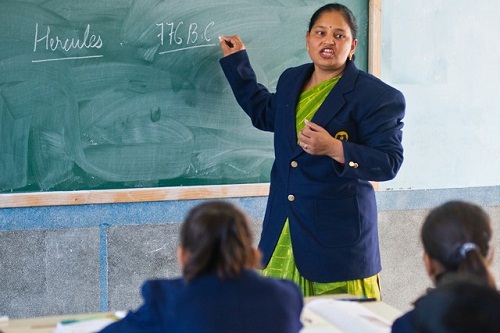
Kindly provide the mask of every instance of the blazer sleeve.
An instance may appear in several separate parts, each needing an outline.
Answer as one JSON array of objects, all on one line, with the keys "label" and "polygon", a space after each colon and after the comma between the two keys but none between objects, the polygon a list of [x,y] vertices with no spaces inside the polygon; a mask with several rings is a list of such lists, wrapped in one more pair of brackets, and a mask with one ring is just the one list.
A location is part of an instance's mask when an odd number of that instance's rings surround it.
[{"label": "blazer sleeve", "polygon": [[414,312],[413,310],[406,313],[394,321],[391,328],[391,333],[414,333],[415,329],[413,323]]},{"label": "blazer sleeve", "polygon": [[[372,89],[372,93],[364,97],[362,101],[356,103],[364,105],[362,112],[354,112],[360,140],[356,142],[343,142],[345,162],[343,166],[336,164],[337,173],[342,177],[356,178],[369,181],[385,181],[395,178],[403,162],[402,130],[403,126],[402,120],[405,113],[405,100],[402,93],[380,81],[378,86],[382,88]],[[363,90],[370,90],[367,86]]]},{"label": "blazer sleeve", "polygon": [[161,305],[157,304],[159,300],[154,296],[157,294],[156,281],[146,281],[142,287],[142,294],[145,302],[137,310],[128,312],[128,314],[122,319],[104,328],[100,333],[121,333],[125,332],[130,333],[139,333],[144,332],[157,333],[161,333],[161,316],[159,312]]},{"label": "blazer sleeve", "polygon": [[261,130],[274,132],[275,122],[275,109],[273,106],[274,94],[270,93],[266,87],[257,82],[255,73],[251,65],[246,51],[243,50],[220,59],[220,65],[230,85],[234,95],[238,103],[251,119],[254,126]]}]

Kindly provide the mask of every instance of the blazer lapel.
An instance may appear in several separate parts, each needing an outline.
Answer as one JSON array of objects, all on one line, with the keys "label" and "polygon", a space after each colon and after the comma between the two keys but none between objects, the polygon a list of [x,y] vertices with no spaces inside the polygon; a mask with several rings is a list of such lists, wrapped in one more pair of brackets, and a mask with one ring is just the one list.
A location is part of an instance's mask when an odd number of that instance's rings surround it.
[{"label": "blazer lapel", "polygon": [[[325,127],[337,113],[341,110],[345,103],[344,94],[352,90],[358,73],[358,70],[352,61],[348,61],[342,77],[326,98],[313,117],[312,121],[320,126]],[[289,90],[290,103],[286,104],[285,117],[285,123],[290,149],[296,154],[305,152],[297,143],[296,124],[296,107],[301,91],[306,79],[311,75],[314,68],[313,64],[308,65],[301,72],[289,81],[288,86],[284,88]]]},{"label": "blazer lapel", "polygon": [[[322,127],[325,127],[337,113],[338,113],[345,103],[345,100],[340,90],[335,86],[318,109],[311,121]],[[337,84],[341,83],[339,81]]]},{"label": "blazer lapel", "polygon": [[353,89],[355,80],[357,76],[358,70],[353,62],[349,61],[341,78],[326,98],[313,117],[312,121],[320,126],[325,127],[335,116],[341,109],[344,106],[345,102],[344,94],[352,90]]}]

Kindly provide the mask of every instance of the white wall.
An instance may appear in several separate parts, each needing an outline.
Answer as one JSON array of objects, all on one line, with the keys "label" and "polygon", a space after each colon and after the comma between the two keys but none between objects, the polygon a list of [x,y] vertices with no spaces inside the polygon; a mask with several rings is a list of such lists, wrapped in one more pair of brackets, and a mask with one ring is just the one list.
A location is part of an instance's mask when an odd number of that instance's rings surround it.
[{"label": "white wall", "polygon": [[500,31],[500,0],[483,0],[475,2],[463,0],[382,0],[382,79],[402,91],[407,101],[403,143],[405,148],[405,161],[396,179],[379,184],[380,190],[391,189],[420,189],[455,188],[500,185],[500,44],[498,35]]}]

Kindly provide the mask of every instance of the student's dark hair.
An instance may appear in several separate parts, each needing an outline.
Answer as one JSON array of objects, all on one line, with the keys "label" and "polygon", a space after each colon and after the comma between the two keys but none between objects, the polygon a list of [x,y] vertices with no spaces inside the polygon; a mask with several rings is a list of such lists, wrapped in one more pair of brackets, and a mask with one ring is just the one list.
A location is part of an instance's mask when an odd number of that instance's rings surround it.
[{"label": "student's dark hair", "polygon": [[344,18],[348,24],[350,28],[353,39],[357,38],[358,25],[355,17],[351,10],[347,7],[341,4],[337,3],[331,3],[325,5],[321,7],[317,10],[315,12],[312,16],[310,20],[308,31],[310,32],[316,22],[321,15],[325,12],[331,12],[336,11],[340,13]]},{"label": "student's dark hair", "polygon": [[425,251],[429,256],[442,264],[446,272],[453,272],[475,276],[483,280],[486,284],[494,286],[495,282],[487,263],[492,235],[492,230],[488,214],[478,205],[462,201],[450,201],[431,210],[425,220],[421,230],[421,239]]},{"label": "student's dark hair", "polygon": [[215,273],[222,279],[236,276],[245,268],[252,268],[257,266],[260,259],[253,245],[253,236],[247,215],[240,209],[233,204],[223,201],[208,201],[194,207],[190,210],[181,227],[180,236],[180,245],[188,255],[183,271],[184,278],[188,281],[197,276],[208,273]]},{"label": "student's dark hair", "polygon": [[491,333],[496,333],[500,332],[500,295],[497,290],[492,288],[472,279],[465,279],[462,275],[461,279],[457,277],[443,284],[419,300],[415,308],[414,314],[415,331],[421,333],[468,333],[472,332]]}]

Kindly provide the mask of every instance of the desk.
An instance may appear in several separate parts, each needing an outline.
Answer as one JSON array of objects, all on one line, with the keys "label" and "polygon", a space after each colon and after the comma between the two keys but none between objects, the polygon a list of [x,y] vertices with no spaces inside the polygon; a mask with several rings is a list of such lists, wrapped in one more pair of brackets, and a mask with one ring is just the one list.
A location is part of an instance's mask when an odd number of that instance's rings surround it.
[{"label": "desk", "polygon": [[[65,320],[92,318],[98,317],[113,316],[115,313],[108,312],[104,313],[94,313],[71,315],[67,315],[44,317],[39,317],[23,319],[16,319],[0,322],[0,331],[3,333],[52,333],[58,322]],[[328,296],[306,297],[305,302],[306,306],[303,312],[303,317],[305,316],[310,320],[304,323],[304,327],[300,333],[325,332],[345,332],[336,328],[326,320],[308,310],[307,305],[314,300],[323,299],[332,299],[350,297],[346,295],[332,295]],[[399,310],[383,302],[361,302],[360,305],[392,323],[398,317],[403,313]],[[355,302],[346,301],[346,304]]]},{"label": "desk", "polygon": [[301,317],[304,327],[300,333],[323,333],[368,332],[390,332],[393,321],[402,315],[401,311],[381,301],[357,301],[353,296],[347,295],[329,295],[325,296],[305,297],[305,305]]},{"label": "desk", "polygon": [[0,324],[0,332],[5,333],[52,333],[55,329],[58,322],[66,320],[80,319],[112,316],[115,314],[111,312],[94,313],[71,315],[67,315],[43,317],[38,317],[23,319],[15,319],[9,320]]}]

